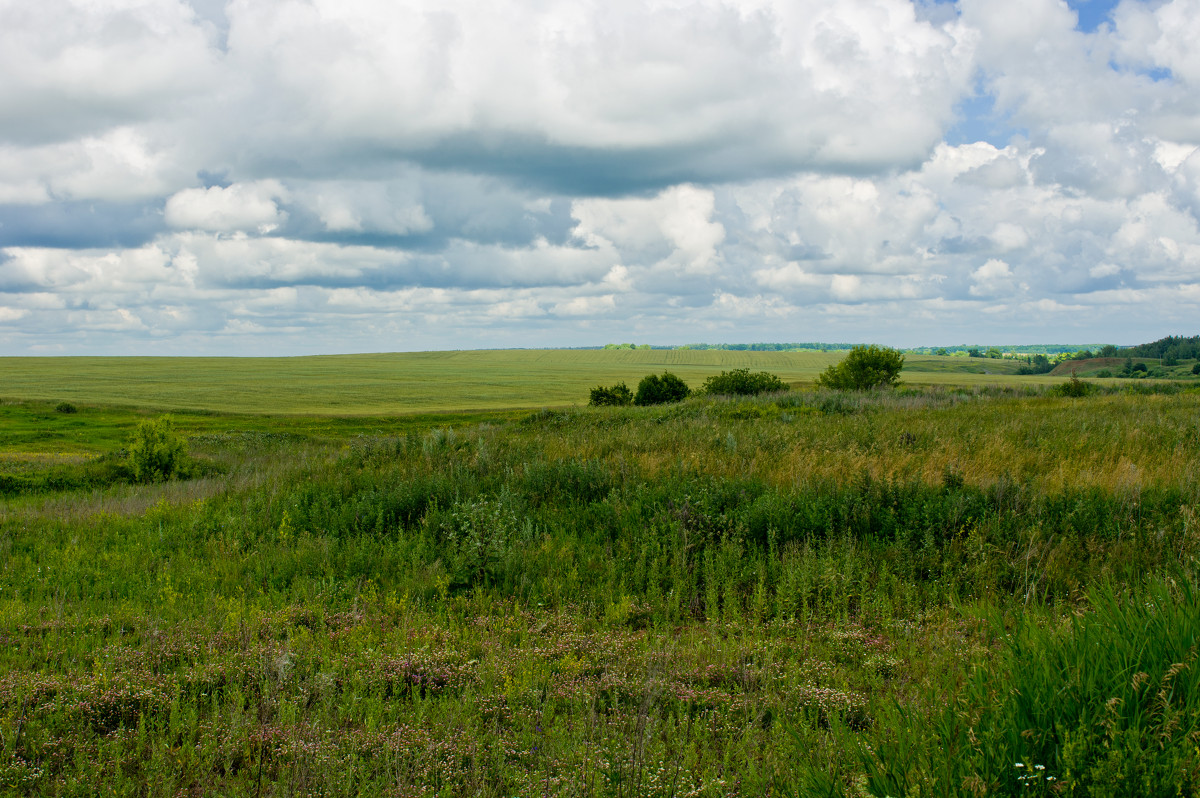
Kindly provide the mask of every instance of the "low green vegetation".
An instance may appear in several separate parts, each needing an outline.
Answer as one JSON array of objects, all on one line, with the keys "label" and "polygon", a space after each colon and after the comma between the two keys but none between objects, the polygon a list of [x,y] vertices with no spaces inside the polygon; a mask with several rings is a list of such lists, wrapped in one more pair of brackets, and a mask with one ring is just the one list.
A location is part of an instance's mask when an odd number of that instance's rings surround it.
[{"label": "low green vegetation", "polygon": [[897,350],[886,347],[872,346],[855,346],[841,362],[830,366],[820,376],[817,382],[822,387],[835,390],[848,390],[861,391],[884,387],[895,387],[899,382],[899,375],[904,366],[905,356]]},{"label": "low green vegetation", "polygon": [[[1200,554],[1200,391],[1180,385],[1125,380],[1070,396],[1028,380],[1019,386],[901,387],[886,391],[797,390],[746,396],[700,394],[672,404],[453,415],[284,417],[176,413],[172,427],[136,411],[79,401],[77,414],[54,413],[54,401],[0,404],[0,645],[0,793],[42,795],[878,795],[1189,795],[1200,789],[1197,558]],[[135,442],[185,439],[188,466],[164,481],[136,482],[129,469]]]},{"label": "low green vegetation", "polygon": [[647,406],[678,402],[688,397],[691,391],[685,382],[675,374],[666,371],[661,375],[647,375],[640,380],[632,402],[638,406]]},{"label": "low green vegetation", "polygon": [[784,391],[787,387],[778,376],[768,372],[752,372],[748,369],[734,369],[708,378],[700,390],[704,393],[710,395],[749,396],[763,393]]},{"label": "low green vegetation", "polygon": [[634,395],[624,382],[619,382],[610,387],[598,386],[591,390],[590,395],[589,405],[598,407],[603,406],[623,406],[633,404]]},{"label": "low green vegetation", "polygon": [[144,420],[139,423],[129,447],[128,454],[131,474],[137,482],[158,482],[178,476],[183,472],[187,460],[186,443],[175,431],[173,419],[168,415],[155,420]]}]

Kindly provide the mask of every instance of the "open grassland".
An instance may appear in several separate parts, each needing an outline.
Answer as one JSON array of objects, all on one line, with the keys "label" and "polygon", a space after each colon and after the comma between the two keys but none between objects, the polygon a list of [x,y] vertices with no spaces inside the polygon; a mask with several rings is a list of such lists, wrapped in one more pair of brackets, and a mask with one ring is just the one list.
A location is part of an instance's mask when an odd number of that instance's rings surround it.
[{"label": "open grassland", "polygon": [[488,415],[288,418],[214,413],[176,416],[197,465],[195,478],[141,486],[123,477],[121,447],[140,412],[87,407],[66,418],[39,402],[1,404],[6,454],[0,468],[0,792],[46,795],[467,795],[694,796],[1193,795],[1200,789],[1200,597],[1194,592],[1200,551],[1200,392],[1144,383],[1073,398],[1032,387],[927,387],[866,394],[796,391],[749,400],[702,398],[660,408],[578,408]]},{"label": "open grassland", "polygon": [[[180,411],[264,414],[374,415],[513,408],[564,407],[586,403],[590,387],[626,381],[632,389],[645,374],[671,370],[695,388],[710,376],[736,368],[771,371],[790,384],[809,383],[844,354],[833,352],[763,352],[668,350],[502,350],[272,358],[0,358],[0,399],[43,400]],[[914,384],[1041,384],[1059,382],[1060,378],[1014,376],[1018,364],[1012,361],[909,355],[903,379]]]}]

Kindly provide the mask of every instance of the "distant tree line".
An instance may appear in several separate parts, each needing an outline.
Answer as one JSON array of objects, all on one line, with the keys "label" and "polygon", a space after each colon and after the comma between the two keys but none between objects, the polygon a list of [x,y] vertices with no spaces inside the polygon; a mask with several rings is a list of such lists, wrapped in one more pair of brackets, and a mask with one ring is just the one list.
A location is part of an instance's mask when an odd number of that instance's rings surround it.
[{"label": "distant tree line", "polygon": [[1095,350],[1085,349],[1071,354],[1067,359],[1074,360],[1086,360],[1096,358],[1141,358],[1160,359],[1165,367],[1178,365],[1179,361],[1196,359],[1200,358],[1200,336],[1187,337],[1179,336],[1168,336],[1153,342],[1129,347],[1119,347],[1112,345],[1106,345]]},{"label": "distant tree line", "polygon": [[1168,336],[1153,342],[1121,349],[1116,356],[1158,358],[1163,360],[1165,365],[1175,365],[1165,361],[1172,360],[1176,361],[1200,358],[1200,336],[1185,337],[1181,336]]},{"label": "distant tree line", "polygon": [[1051,361],[1045,354],[1035,354],[1037,355],[1027,356],[1025,365],[1020,366],[1016,374],[1023,375],[1044,374],[1050,372],[1055,367],[1056,363]]},{"label": "distant tree line", "polygon": [[[787,343],[721,343],[715,344],[695,343],[676,346],[626,343],[607,343],[601,348],[605,350],[684,350],[743,351],[766,352],[808,350],[813,351],[838,351],[851,349],[854,345],[847,343],[825,343],[813,342]],[[593,349],[598,347],[583,347]]]},{"label": "distant tree line", "polygon": [[803,343],[761,343],[739,344],[709,344],[705,343],[689,344],[678,348],[684,349],[699,350],[754,351],[791,351],[798,350],[837,351],[850,349],[855,345],[847,343],[831,343],[805,342]]}]

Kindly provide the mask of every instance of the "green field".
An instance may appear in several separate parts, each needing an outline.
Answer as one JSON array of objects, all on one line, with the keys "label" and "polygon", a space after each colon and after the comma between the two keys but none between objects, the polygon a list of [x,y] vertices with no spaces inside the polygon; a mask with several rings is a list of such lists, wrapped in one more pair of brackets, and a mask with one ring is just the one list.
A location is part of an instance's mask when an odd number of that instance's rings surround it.
[{"label": "green field", "polygon": [[[1177,796],[1200,792],[1200,385],[1136,380],[1090,381],[1073,397],[1059,379],[953,372],[1016,364],[938,357],[911,359],[902,389],[853,394],[807,385],[837,354],[648,351],[421,354],[273,360],[6,359],[0,415],[0,795],[759,796]],[[669,368],[697,386],[709,373],[742,366],[774,371],[802,388],[755,398],[698,397],[660,407],[582,408],[589,386]],[[141,484],[132,478],[138,425],[169,407],[188,452],[175,479]]]},{"label": "green field", "polygon": [[[632,388],[647,373],[671,370],[696,388],[709,376],[734,368],[771,371],[788,383],[811,383],[825,367],[840,360],[842,353],[663,350],[503,350],[270,358],[0,358],[0,399],[35,399],[170,410],[203,410],[231,413],[282,414],[369,415],[511,408],[563,407],[586,404],[590,387],[625,380]],[[911,384],[1035,384],[1058,382],[1059,378],[1015,377],[1017,362],[917,355],[908,357],[903,379]]]}]

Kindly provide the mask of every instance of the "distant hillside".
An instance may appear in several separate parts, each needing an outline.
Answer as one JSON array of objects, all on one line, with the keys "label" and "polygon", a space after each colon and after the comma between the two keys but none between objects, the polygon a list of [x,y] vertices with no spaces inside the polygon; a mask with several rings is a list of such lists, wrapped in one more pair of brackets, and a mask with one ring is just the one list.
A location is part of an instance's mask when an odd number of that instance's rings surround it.
[{"label": "distant hillside", "polygon": [[1093,372],[1105,369],[1109,369],[1115,373],[1121,370],[1127,358],[1113,357],[1102,357],[1079,360],[1067,360],[1056,365],[1053,370],[1048,373],[1052,376],[1069,376],[1073,375],[1086,376]]}]

